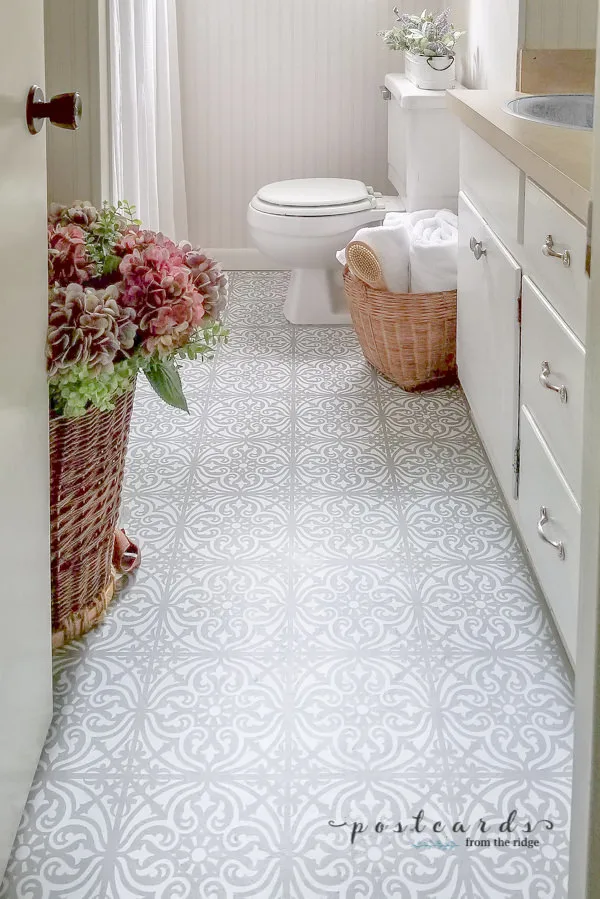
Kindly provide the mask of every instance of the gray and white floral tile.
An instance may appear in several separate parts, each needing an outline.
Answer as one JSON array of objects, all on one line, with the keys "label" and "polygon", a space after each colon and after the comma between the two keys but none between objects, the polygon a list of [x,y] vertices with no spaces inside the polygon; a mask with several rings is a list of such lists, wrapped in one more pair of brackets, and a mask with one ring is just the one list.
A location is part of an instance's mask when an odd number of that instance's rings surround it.
[{"label": "gray and white floral tile", "polygon": [[[532,824],[532,833],[514,832],[520,840],[539,840],[540,848],[535,851],[495,845],[477,847],[464,849],[463,876],[463,896],[477,899],[488,895],[502,897],[522,896],[534,899],[567,895],[568,873],[564,860],[568,854],[571,785],[569,777],[549,776],[542,774],[520,774],[457,779],[453,785],[455,793],[462,798],[459,813],[463,820],[476,821],[483,818],[491,822],[506,820],[512,809],[517,808]],[[548,820],[554,825],[552,830],[546,829]],[[485,839],[486,834],[478,834],[479,839]]]},{"label": "gray and white floral tile", "polygon": [[42,897],[76,897],[80,899],[98,899],[105,896],[106,869],[113,864],[114,855],[112,841],[116,820],[122,808],[123,777],[91,776],[54,777],[48,771],[43,777],[38,776],[32,788],[0,895],[26,899]]},{"label": "gray and white floral tile", "polygon": [[[144,562],[95,631],[58,653],[55,660],[55,715],[0,893],[7,899],[566,899],[572,750],[573,698],[571,678],[458,387],[408,395],[368,367],[351,328],[292,327],[281,314],[289,276],[281,273],[233,274],[228,320],[232,338],[211,363],[185,366],[190,417],[167,410],[144,382],[139,384],[130,444],[123,509],[124,525],[142,542]],[[489,825],[491,836],[477,830],[482,817]]]},{"label": "gray and white floral tile", "polygon": [[186,564],[185,569],[174,573],[169,593],[169,600],[164,606],[162,618],[161,647],[166,652],[184,652],[200,655],[220,648],[229,652],[238,651],[253,657],[260,655],[272,657],[280,647],[285,646],[288,626],[288,578],[279,571],[253,563],[241,562],[226,567],[218,564],[205,565],[196,560]]},{"label": "gray and white floral tile", "polygon": [[74,653],[67,664],[62,664],[56,673],[54,688],[54,715],[38,774],[45,772],[48,777],[70,779],[74,777],[118,777],[126,766],[138,728],[137,716],[143,704],[144,683],[149,662],[147,655],[119,654],[90,651],[77,657]]},{"label": "gray and white floral tile", "polygon": [[442,753],[435,712],[432,706],[426,662],[389,657],[372,648],[370,654],[350,650],[318,656],[309,664],[294,666],[294,688],[292,696],[294,717],[291,727],[291,751],[296,773],[322,777],[381,776],[402,772],[403,776],[444,776],[446,763]]},{"label": "gray and white floral tile", "polygon": [[202,899],[231,895],[252,897],[280,895],[281,873],[285,847],[283,810],[286,799],[285,780],[274,777],[246,780],[211,775],[194,779],[141,777],[134,779],[126,793],[115,839],[114,862],[107,874],[106,895],[119,899],[126,897],[192,897]]},{"label": "gray and white floral tile", "polygon": [[131,769],[135,776],[142,774],[165,777],[182,776],[222,776],[230,779],[260,777],[283,772],[287,734],[286,719],[287,668],[283,659],[278,662],[266,656],[256,656],[251,652],[216,645],[213,651],[175,656],[167,652],[154,658],[148,681],[143,718],[138,729]]}]

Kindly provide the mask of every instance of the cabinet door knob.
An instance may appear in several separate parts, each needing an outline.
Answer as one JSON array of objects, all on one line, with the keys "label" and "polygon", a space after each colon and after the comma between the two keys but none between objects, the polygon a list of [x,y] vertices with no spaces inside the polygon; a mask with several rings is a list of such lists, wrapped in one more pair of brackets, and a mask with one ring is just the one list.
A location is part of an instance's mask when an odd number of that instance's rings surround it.
[{"label": "cabinet door knob", "polygon": [[566,385],[553,385],[550,381],[551,370],[548,362],[544,361],[542,364],[539,379],[541,385],[547,389],[555,392],[559,394],[561,402],[565,404],[568,402],[568,393]]},{"label": "cabinet door knob", "polygon": [[542,253],[547,257],[557,258],[562,260],[563,266],[570,267],[571,259],[568,249],[561,253],[557,252],[554,248],[554,243],[552,235],[548,235],[544,244],[542,247]]},{"label": "cabinet door knob", "polygon": [[78,92],[60,94],[53,97],[46,103],[43,90],[39,86],[33,85],[30,89],[28,96],[26,113],[28,129],[33,135],[37,134],[42,130],[45,120],[49,119],[52,124],[58,127],[69,130],[77,130],[80,125],[82,114],[82,100]]},{"label": "cabinet door knob", "polygon": [[477,241],[475,237],[471,237],[469,246],[474,255],[476,260],[480,260],[482,257],[487,255],[487,250],[483,247],[483,243],[481,241]]},{"label": "cabinet door knob", "polygon": [[545,534],[544,527],[549,522],[549,518],[546,506],[542,506],[540,510],[540,516],[537,527],[538,533],[541,539],[546,543],[555,548],[561,561],[564,561],[566,555],[564,542],[560,541],[553,541]]}]

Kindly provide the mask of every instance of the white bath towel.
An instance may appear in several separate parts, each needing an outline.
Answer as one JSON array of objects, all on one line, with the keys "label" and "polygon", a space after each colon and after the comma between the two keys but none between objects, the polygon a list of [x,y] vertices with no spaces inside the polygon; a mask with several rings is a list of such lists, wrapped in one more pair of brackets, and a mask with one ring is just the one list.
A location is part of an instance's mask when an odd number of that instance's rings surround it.
[{"label": "white bath towel", "polygon": [[[454,290],[457,286],[458,220],[456,215],[448,210],[440,210],[429,216],[418,218],[412,227],[410,251],[411,292],[420,293]],[[421,213],[413,213],[415,217]]]},{"label": "white bath towel", "polygon": [[[435,210],[426,210],[421,213],[393,212],[387,214],[380,226],[376,226],[366,229],[360,229],[352,240],[361,240],[368,244],[369,241],[360,236],[367,231],[378,230],[382,228],[392,228],[396,229],[401,228],[411,229],[412,225],[411,218],[421,214],[425,217],[435,214]],[[336,253],[336,257],[339,263],[343,266],[347,265],[346,248],[343,248]]]},{"label": "white bath towel", "polygon": [[[409,268],[410,232],[404,223],[388,226],[384,223],[380,226],[363,228],[358,231],[348,246],[354,241],[363,243],[370,247],[378,258],[386,286],[391,292],[404,293],[409,292],[410,277]],[[346,265],[346,249],[337,253],[338,260],[342,265]]]},{"label": "white bath towel", "polygon": [[396,227],[403,226],[411,230],[422,219],[430,218],[436,214],[437,210],[431,209],[426,210],[422,210],[410,213],[406,212],[392,212],[387,214],[382,224],[386,227]]},{"label": "white bath towel", "polygon": [[367,244],[375,253],[379,261],[385,283],[389,291],[396,293],[405,293],[409,291],[410,278],[409,271],[410,231],[404,226],[390,227],[383,225],[370,228],[362,229],[355,235],[354,240]]}]

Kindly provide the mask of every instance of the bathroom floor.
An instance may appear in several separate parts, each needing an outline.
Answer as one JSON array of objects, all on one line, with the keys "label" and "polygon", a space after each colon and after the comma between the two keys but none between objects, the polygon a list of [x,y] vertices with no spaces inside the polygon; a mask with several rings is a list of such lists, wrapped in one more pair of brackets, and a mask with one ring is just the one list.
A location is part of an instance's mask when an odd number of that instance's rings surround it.
[{"label": "bathroom floor", "polygon": [[[363,359],[351,328],[291,327],[281,313],[288,276],[280,273],[239,273],[232,276],[231,339],[211,364],[190,366],[185,377],[192,415],[187,418],[164,407],[144,382],[139,385],[130,449],[125,502],[125,521],[144,546],[143,567],[96,631],[56,656],[56,714],[0,895],[4,899],[398,899],[563,899],[566,895],[573,701],[571,682],[458,388],[408,395],[375,374]],[[488,820],[489,833],[478,831],[479,818]]]}]

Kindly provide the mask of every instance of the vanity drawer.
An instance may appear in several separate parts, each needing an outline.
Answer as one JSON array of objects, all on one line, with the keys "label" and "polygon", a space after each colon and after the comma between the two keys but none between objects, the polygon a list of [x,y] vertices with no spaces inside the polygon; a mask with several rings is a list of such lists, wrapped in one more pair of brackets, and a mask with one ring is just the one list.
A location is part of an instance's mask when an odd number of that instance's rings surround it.
[{"label": "vanity drawer", "polygon": [[491,224],[501,239],[510,244],[516,241],[520,243],[522,236],[522,220],[525,176],[516,166],[465,125],[461,127],[460,152],[460,181],[461,189],[479,210],[487,222]]},{"label": "vanity drawer", "polygon": [[[580,534],[580,508],[527,409],[523,406],[521,414],[521,485],[519,501],[519,517],[522,533],[535,570],[570,657],[574,662],[576,647],[579,574]],[[565,558],[561,558],[560,547],[554,546],[549,541],[562,544]],[[541,514],[545,510],[547,522]]]},{"label": "vanity drawer", "polygon": [[[526,276],[523,280],[522,305],[522,353],[521,376],[522,402],[528,407],[576,498],[581,501],[582,456],[583,452],[583,404],[585,348],[531,281]],[[550,388],[564,387],[562,391]]]},{"label": "vanity drawer", "polygon": [[[580,340],[585,341],[588,281],[585,270],[586,238],[586,229],[584,225],[528,178],[526,186],[525,203],[524,242],[527,265],[535,282]],[[561,258],[549,254],[553,253],[563,254]]]}]

